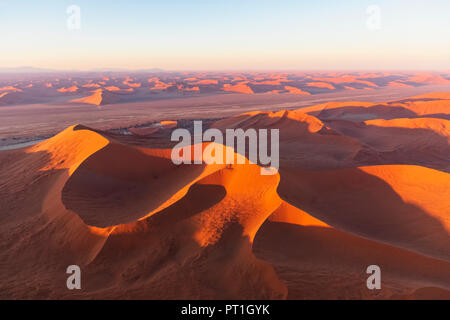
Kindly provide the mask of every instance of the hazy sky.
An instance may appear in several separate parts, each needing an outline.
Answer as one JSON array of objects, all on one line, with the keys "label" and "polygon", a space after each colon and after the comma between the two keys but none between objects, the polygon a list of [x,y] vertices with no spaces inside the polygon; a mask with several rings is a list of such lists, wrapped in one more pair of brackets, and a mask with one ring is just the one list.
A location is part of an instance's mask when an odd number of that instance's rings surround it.
[{"label": "hazy sky", "polygon": [[[0,0],[0,67],[32,66],[65,69],[79,69],[115,67],[126,68],[205,69],[223,70],[250,69],[450,69],[450,0],[308,0],[157,0],[38,0]],[[67,26],[67,21],[71,15],[66,12],[70,5],[77,5],[81,10],[81,30],[70,30]],[[377,23],[376,11],[366,12],[370,5],[377,5],[380,10],[380,23]]]}]

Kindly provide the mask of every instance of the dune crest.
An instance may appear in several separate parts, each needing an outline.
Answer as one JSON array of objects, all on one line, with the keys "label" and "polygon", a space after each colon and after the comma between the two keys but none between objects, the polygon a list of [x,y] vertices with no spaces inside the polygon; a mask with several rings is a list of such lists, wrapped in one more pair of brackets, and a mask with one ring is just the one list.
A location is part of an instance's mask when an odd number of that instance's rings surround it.
[{"label": "dune crest", "polygon": [[94,105],[99,106],[102,104],[103,98],[103,91],[102,89],[98,89],[98,90],[93,91],[93,94],[89,96],[82,98],[71,100],[71,102],[77,103],[90,104]]}]

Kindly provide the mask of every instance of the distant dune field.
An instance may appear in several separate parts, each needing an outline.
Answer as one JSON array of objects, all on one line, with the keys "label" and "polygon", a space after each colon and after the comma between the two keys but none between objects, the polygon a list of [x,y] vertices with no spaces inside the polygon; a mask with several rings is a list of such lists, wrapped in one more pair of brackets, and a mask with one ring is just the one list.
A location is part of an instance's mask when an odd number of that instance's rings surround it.
[{"label": "distant dune field", "polygon": [[235,73],[217,72],[192,73],[162,72],[153,73],[137,72],[121,72],[57,74],[53,73],[39,74],[0,74],[0,147],[47,138],[54,135],[76,122],[103,130],[126,128],[167,120],[192,119],[218,119],[250,111],[296,109],[334,101],[353,101],[384,102],[427,93],[450,90],[450,78],[448,74],[427,72],[379,72],[375,73],[353,72],[332,73],[328,72],[246,72]]}]

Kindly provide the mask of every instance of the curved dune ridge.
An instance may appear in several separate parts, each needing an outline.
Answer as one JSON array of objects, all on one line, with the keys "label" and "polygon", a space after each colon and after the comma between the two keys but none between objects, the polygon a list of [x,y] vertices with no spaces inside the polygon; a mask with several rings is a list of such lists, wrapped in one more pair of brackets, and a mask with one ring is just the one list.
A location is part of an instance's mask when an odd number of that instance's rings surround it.
[{"label": "curved dune ridge", "polygon": [[[331,104],[292,111],[252,112],[217,121],[212,127],[222,129],[280,129],[280,170],[275,176],[260,175],[260,166],[245,159],[245,164],[228,165],[207,163],[175,165],[171,159],[171,144],[159,135],[157,147],[152,146],[152,134],[147,148],[132,143],[133,136],[125,138],[79,125],[71,126],[54,137],[28,148],[0,152],[0,235],[0,298],[133,299],[423,299],[448,296],[450,289],[450,174],[444,169],[434,168],[448,157],[449,129],[448,120],[433,117],[385,118],[354,120],[344,119],[336,109],[363,106],[357,113],[373,114],[372,104],[354,103]],[[82,268],[82,291],[66,290],[66,267],[75,264]],[[366,288],[366,268],[371,265],[380,265],[382,272],[382,290],[371,291]],[[216,144],[205,143],[194,147],[203,151],[212,146],[227,148]],[[443,98],[409,98],[427,104]],[[178,122],[161,122],[167,129],[176,127]],[[401,108],[398,102],[392,102],[392,108]],[[323,110],[334,110],[324,117]],[[234,153],[236,159],[245,156]]]},{"label": "curved dune ridge", "polygon": [[[280,99],[279,102],[294,101],[292,95],[304,96],[305,100],[299,99],[302,104],[306,101],[312,101],[313,96],[325,96],[333,92],[340,96],[344,96],[345,91],[353,90],[353,96],[365,96],[371,100],[380,94],[386,96],[396,95],[402,92],[422,92],[429,90],[445,90],[450,84],[449,75],[445,73],[415,72],[380,72],[376,73],[356,72],[259,72],[255,73],[223,72],[133,72],[127,75],[121,73],[105,76],[102,72],[84,74],[62,74],[39,81],[32,76],[26,76],[19,79],[4,80],[0,85],[0,106],[16,106],[34,104],[71,104],[106,105],[148,102],[165,99],[169,97],[183,99],[200,97],[205,98],[212,95],[227,95],[250,94],[255,96],[256,101],[268,95],[272,95],[273,101]],[[225,96],[217,98],[221,100],[230,98]]]}]

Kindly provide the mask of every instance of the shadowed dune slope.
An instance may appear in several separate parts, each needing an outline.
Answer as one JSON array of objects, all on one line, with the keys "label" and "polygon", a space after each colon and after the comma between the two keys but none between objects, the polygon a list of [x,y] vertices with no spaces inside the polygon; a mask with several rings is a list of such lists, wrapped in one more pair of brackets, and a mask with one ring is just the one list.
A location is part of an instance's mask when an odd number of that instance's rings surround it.
[{"label": "shadowed dune slope", "polygon": [[367,167],[332,170],[310,171],[295,169],[280,169],[281,181],[278,191],[281,197],[292,205],[337,228],[383,242],[402,247],[449,261],[450,257],[450,249],[448,245],[450,238],[449,198],[445,196],[450,190],[450,181],[449,174],[434,170],[416,166],[375,166]]},{"label": "shadowed dune slope", "polygon": [[400,164],[410,164],[421,165],[447,172],[450,171],[450,120],[430,118],[412,118],[414,119],[400,118],[402,119],[383,120],[379,119],[375,120],[370,120],[358,123],[345,120],[333,120],[327,121],[327,125],[342,134],[356,139],[377,152],[380,163],[391,164],[395,163]]}]

